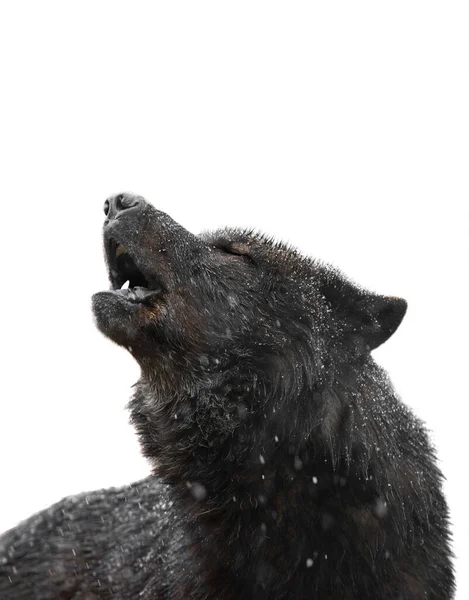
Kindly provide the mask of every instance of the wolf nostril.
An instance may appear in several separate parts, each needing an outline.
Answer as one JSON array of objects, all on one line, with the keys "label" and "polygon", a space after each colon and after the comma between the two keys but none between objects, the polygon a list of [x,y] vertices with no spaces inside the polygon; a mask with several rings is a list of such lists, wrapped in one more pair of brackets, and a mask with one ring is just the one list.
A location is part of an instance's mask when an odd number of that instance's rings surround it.
[{"label": "wolf nostril", "polygon": [[105,216],[112,220],[121,212],[139,205],[142,199],[141,197],[126,193],[122,193],[115,196],[109,198],[105,201],[104,206],[104,210]]},{"label": "wolf nostril", "polygon": [[137,197],[129,194],[121,194],[116,197],[117,207],[121,209],[125,209],[130,208],[137,205],[139,201]]}]

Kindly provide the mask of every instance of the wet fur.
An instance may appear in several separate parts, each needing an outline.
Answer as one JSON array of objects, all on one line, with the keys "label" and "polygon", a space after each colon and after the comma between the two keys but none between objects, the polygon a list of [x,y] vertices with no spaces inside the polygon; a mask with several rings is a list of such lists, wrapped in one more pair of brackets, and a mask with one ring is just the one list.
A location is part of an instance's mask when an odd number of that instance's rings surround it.
[{"label": "wet fur", "polygon": [[141,253],[140,266],[150,270],[154,264],[167,293],[161,301],[121,320],[120,298],[98,294],[93,301],[98,327],[113,340],[129,348],[143,371],[129,406],[132,420],[155,475],[133,486],[68,498],[3,535],[0,542],[0,599],[174,598],[440,600],[452,598],[454,589],[446,504],[441,489],[442,478],[424,426],[397,397],[385,372],[375,362],[369,353],[393,334],[405,314],[406,302],[362,291],[337,271],[254,232],[227,230],[195,237],[141,200],[140,206],[106,227],[124,237],[128,248]]}]

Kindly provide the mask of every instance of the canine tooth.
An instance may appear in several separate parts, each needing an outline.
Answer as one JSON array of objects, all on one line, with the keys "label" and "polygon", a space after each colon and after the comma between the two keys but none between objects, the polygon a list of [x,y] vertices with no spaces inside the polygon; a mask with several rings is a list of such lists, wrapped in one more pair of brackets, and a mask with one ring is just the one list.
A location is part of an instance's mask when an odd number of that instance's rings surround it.
[{"label": "canine tooth", "polygon": [[117,258],[121,255],[126,253],[127,252],[125,248],[124,248],[120,245],[118,245],[116,249],[116,258]]},{"label": "canine tooth", "polygon": [[128,289],[129,287],[130,282],[128,279],[121,287],[121,289]]}]

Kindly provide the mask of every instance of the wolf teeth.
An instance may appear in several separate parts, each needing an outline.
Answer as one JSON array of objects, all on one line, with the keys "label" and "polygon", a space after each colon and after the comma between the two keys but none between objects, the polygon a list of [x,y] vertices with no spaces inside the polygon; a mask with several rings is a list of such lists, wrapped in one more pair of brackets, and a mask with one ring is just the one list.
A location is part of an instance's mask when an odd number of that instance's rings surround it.
[{"label": "wolf teeth", "polygon": [[130,282],[128,279],[121,287],[121,289],[128,289],[129,287]]},{"label": "wolf teeth", "polygon": [[117,258],[121,255],[126,253],[127,252],[125,248],[124,248],[120,245],[118,245],[116,249],[116,258]]}]

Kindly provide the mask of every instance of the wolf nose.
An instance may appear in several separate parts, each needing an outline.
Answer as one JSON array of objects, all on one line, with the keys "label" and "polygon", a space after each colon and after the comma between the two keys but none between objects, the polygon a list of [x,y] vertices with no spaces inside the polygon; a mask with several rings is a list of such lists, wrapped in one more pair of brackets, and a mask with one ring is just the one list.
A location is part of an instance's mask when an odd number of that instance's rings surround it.
[{"label": "wolf nose", "polygon": [[104,212],[107,218],[111,219],[116,217],[118,213],[137,206],[141,203],[142,197],[127,193],[122,193],[111,197],[106,200],[104,204]]}]

